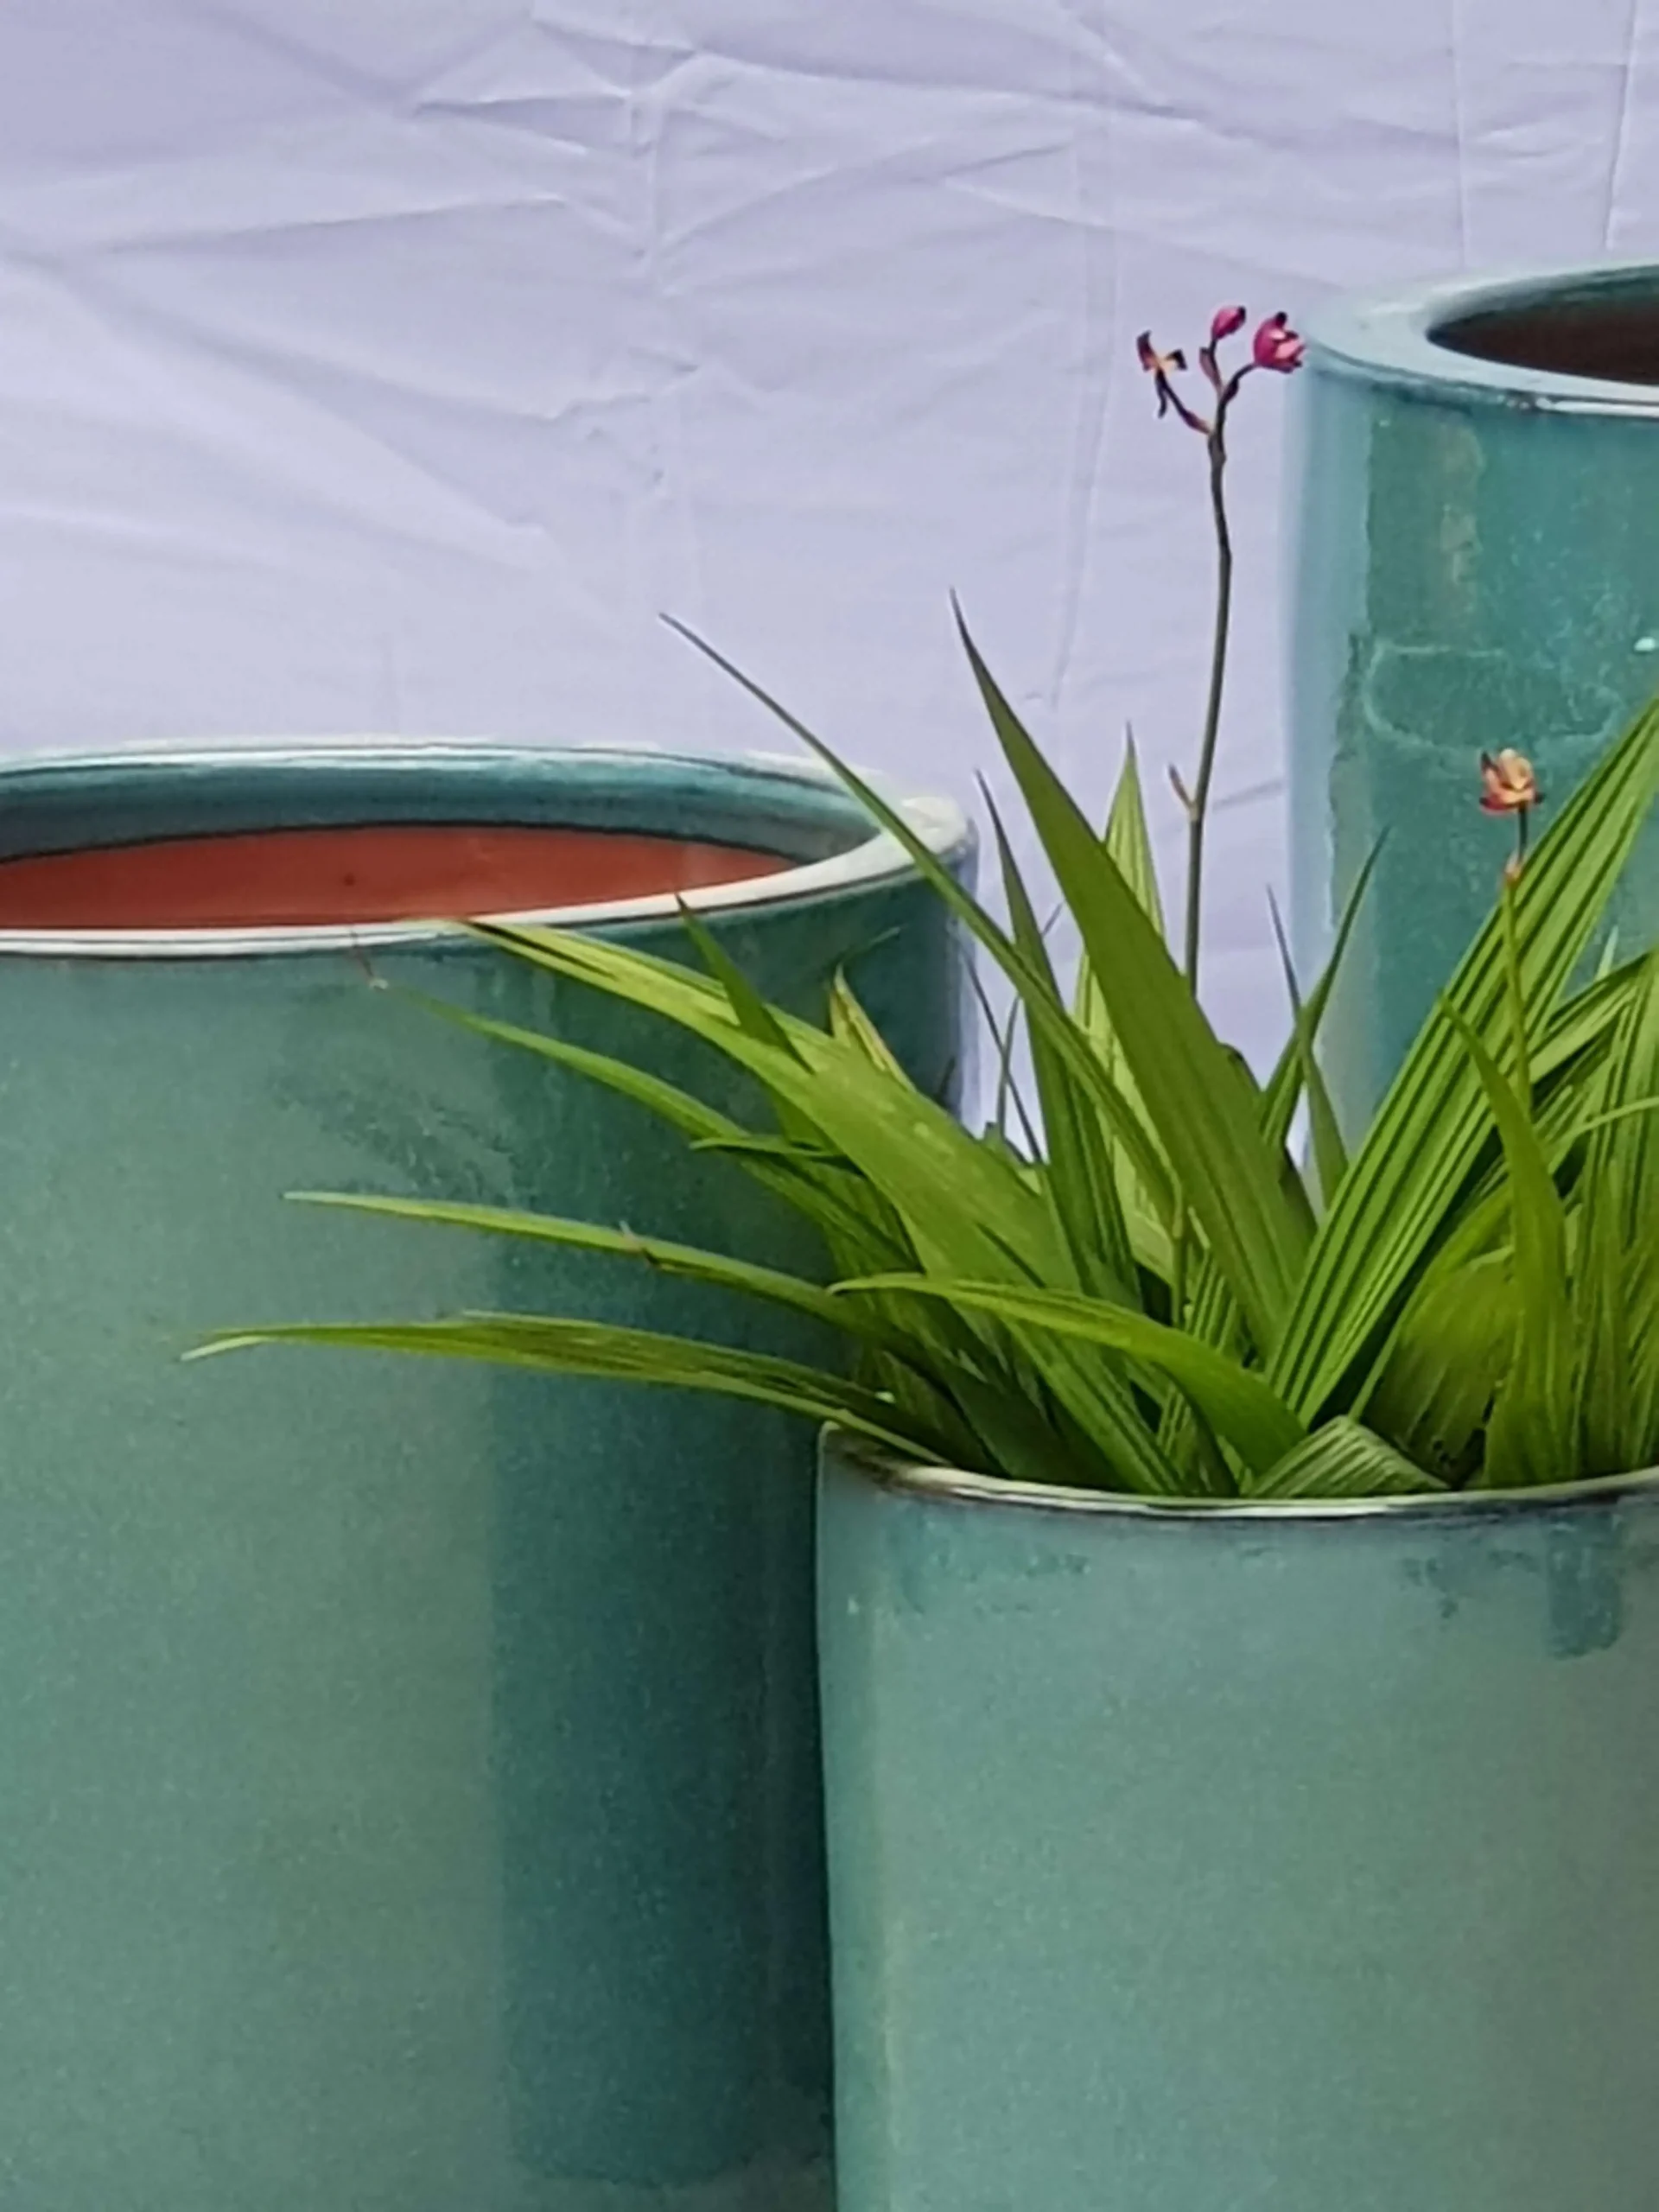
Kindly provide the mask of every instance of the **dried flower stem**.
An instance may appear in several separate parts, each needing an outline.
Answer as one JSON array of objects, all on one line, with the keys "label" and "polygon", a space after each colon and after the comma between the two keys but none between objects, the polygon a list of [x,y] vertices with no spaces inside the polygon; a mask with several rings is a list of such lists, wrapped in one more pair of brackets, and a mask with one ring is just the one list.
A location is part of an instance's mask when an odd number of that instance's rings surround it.
[{"label": "dried flower stem", "polygon": [[[1300,367],[1306,348],[1282,311],[1265,318],[1254,334],[1250,359],[1230,374],[1222,365],[1219,349],[1243,330],[1249,318],[1244,306],[1227,305],[1217,309],[1196,362],[1215,399],[1208,416],[1187,402],[1175,381],[1187,368],[1184,352],[1160,350],[1148,330],[1140,334],[1135,345],[1141,368],[1153,378],[1160,419],[1172,413],[1188,429],[1205,439],[1213,531],[1217,551],[1217,588],[1209,683],[1196,780],[1191,790],[1173,766],[1169,779],[1188,820],[1184,955],[1185,976],[1196,997],[1200,956],[1205,833],[1223,711],[1232,608],[1234,557],[1226,496],[1228,412],[1248,376],[1261,371],[1288,375]],[[1190,1230],[1185,1204],[1178,1202],[1171,1225],[1170,1319],[1178,1330],[1186,1324]]]},{"label": "dried flower stem", "polygon": [[1172,771],[1172,782],[1189,819],[1184,962],[1187,981],[1196,994],[1200,954],[1204,856],[1208,808],[1217,749],[1230,627],[1234,560],[1225,492],[1227,417],[1245,379],[1257,372],[1292,374],[1302,365],[1306,346],[1282,311],[1268,316],[1255,332],[1249,359],[1230,374],[1222,365],[1219,349],[1244,328],[1249,318],[1244,306],[1229,303],[1216,310],[1207,340],[1198,352],[1198,366],[1214,395],[1213,412],[1206,416],[1185,399],[1175,380],[1187,367],[1184,352],[1160,350],[1147,330],[1135,341],[1141,365],[1154,381],[1160,418],[1173,413],[1187,429],[1205,438],[1208,454],[1211,510],[1217,558],[1216,604],[1209,688],[1196,783],[1189,791],[1178,772]]},{"label": "dried flower stem", "polygon": [[1217,586],[1210,677],[1197,778],[1187,803],[1188,829],[1184,963],[1188,982],[1197,989],[1201,945],[1203,874],[1208,806],[1217,753],[1230,640],[1234,572],[1234,557],[1225,493],[1227,412],[1237,385],[1223,394],[1208,440],[1211,510],[1217,551]]}]

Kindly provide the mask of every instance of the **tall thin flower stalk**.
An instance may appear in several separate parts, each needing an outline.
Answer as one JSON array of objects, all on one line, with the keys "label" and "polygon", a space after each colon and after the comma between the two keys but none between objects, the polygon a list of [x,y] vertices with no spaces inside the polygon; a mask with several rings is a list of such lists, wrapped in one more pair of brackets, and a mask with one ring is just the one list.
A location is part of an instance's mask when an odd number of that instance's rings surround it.
[{"label": "tall thin flower stalk", "polygon": [[1160,417],[1172,414],[1206,442],[1209,468],[1210,499],[1217,560],[1217,582],[1209,682],[1196,777],[1191,787],[1172,769],[1172,782],[1188,820],[1188,849],[1185,894],[1184,968],[1195,990],[1198,981],[1205,836],[1224,706],[1230,633],[1235,559],[1226,495],[1228,416],[1247,378],[1258,370],[1289,374],[1301,365],[1305,344],[1281,312],[1267,318],[1255,332],[1250,359],[1229,372],[1221,365],[1220,348],[1242,331],[1249,317],[1243,306],[1221,308],[1212,319],[1209,339],[1198,353],[1198,365],[1215,397],[1207,416],[1188,404],[1174,381],[1187,368],[1184,352],[1160,353],[1148,333],[1142,333],[1136,345],[1141,365],[1154,378]]}]

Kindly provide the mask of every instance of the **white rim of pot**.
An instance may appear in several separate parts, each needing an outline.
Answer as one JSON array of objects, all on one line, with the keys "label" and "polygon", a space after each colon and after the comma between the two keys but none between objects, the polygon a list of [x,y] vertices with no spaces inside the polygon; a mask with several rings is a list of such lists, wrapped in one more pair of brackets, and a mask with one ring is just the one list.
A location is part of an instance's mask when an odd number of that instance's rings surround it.
[{"label": "white rim of pot", "polygon": [[1551,413],[1649,417],[1659,416],[1659,387],[1495,361],[1461,353],[1436,340],[1436,331],[1465,317],[1544,305],[1569,291],[1580,295],[1617,292],[1632,283],[1649,279],[1659,299],[1659,264],[1631,261],[1521,271],[1471,283],[1461,279],[1360,296],[1341,296],[1316,307],[1305,319],[1305,332],[1319,367],[1420,387],[1451,388],[1495,404],[1521,404]]},{"label": "white rim of pot", "polygon": [[1254,1500],[1189,1498],[1159,1499],[1085,1489],[1027,1484],[903,1459],[895,1452],[831,1426],[824,1431],[824,1452],[878,1487],[974,1507],[1003,1507],[1166,1522],[1211,1522],[1217,1520],[1281,1522],[1430,1517],[1441,1521],[1448,1513],[1484,1520],[1531,1511],[1555,1511],[1576,1504],[1610,1504],[1627,1497],[1659,1495],[1659,1470],[1518,1490],[1442,1491],[1354,1499]]},{"label": "white rim of pot", "polygon": [[[461,938],[467,924],[569,928],[672,918],[684,908],[700,912],[751,909],[832,896],[907,875],[915,866],[896,837],[877,829],[840,853],[717,885],[536,909],[474,914],[456,920],[144,929],[0,930],[0,957],[191,958],[404,947]],[[169,771],[269,765],[276,767],[359,765],[375,757],[457,761],[513,753],[531,757],[565,754],[709,768],[729,765],[818,790],[845,791],[830,771],[814,761],[761,752],[702,756],[644,746],[503,746],[486,741],[404,740],[366,736],[318,740],[248,740],[204,746],[11,756],[0,766],[0,799],[6,769]],[[973,829],[962,809],[950,798],[897,794],[876,772],[859,772],[898,810],[934,856],[944,861],[973,847]]]}]

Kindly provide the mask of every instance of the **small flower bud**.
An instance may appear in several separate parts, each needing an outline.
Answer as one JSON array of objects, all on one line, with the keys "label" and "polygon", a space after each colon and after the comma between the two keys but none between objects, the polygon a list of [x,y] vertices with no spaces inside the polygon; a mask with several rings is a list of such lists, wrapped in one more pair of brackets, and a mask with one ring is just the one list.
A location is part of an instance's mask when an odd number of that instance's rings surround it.
[{"label": "small flower bud", "polygon": [[1503,748],[1495,756],[1482,753],[1480,761],[1483,790],[1480,803],[1483,810],[1497,815],[1526,814],[1541,803],[1541,796],[1532,762],[1514,748]]},{"label": "small flower bud", "polygon": [[1253,341],[1253,361],[1256,367],[1289,374],[1302,365],[1305,353],[1305,340],[1289,327],[1287,316],[1282,311],[1266,319],[1257,328]]}]

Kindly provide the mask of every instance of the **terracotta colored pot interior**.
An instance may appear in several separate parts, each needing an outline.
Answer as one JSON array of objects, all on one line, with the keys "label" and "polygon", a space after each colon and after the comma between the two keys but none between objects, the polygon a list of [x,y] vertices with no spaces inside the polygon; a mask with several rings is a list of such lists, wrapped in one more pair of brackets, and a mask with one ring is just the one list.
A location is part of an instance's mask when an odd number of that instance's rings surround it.
[{"label": "terracotta colored pot interior", "polygon": [[1627,384],[1659,385],[1659,285],[1650,289],[1581,294],[1466,315],[1438,327],[1433,333],[1434,342],[1450,350],[1502,365]]},{"label": "terracotta colored pot interior", "polygon": [[511,914],[700,889],[776,874],[791,863],[779,856],[730,846],[646,835],[543,827],[421,824],[290,830],[166,840],[0,861],[0,931],[134,931],[353,925]]}]

